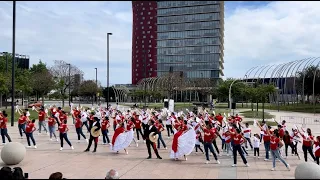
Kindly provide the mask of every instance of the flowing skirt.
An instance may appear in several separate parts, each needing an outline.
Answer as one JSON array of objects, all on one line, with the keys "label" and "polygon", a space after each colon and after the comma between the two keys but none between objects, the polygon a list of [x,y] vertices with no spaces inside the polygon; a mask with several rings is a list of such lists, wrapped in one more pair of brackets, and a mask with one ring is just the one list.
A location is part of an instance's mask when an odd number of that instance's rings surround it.
[{"label": "flowing skirt", "polygon": [[175,154],[173,150],[171,150],[170,154],[170,158],[179,158],[185,155],[189,155],[193,150],[195,145],[196,139],[196,134],[194,129],[192,128],[178,138],[178,150]]},{"label": "flowing skirt", "polygon": [[134,133],[132,128],[130,131],[119,134],[115,141],[114,146],[111,145],[110,148],[112,151],[118,151],[123,150],[128,147],[131,143],[134,137]]}]

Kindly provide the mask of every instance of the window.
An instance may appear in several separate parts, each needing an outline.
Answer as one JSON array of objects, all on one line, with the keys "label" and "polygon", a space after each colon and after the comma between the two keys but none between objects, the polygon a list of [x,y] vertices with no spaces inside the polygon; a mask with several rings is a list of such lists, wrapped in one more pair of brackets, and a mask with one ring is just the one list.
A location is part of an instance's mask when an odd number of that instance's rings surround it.
[{"label": "window", "polygon": [[143,36],[143,38],[146,38],[146,36]]},{"label": "window", "polygon": [[152,14],[150,13],[152,12],[148,12],[148,15]]},{"label": "window", "polygon": [[153,38],[153,35],[151,35],[150,38]]},{"label": "window", "polygon": [[149,40],[149,43],[151,43],[151,40]]},{"label": "window", "polygon": [[150,31],[147,31],[148,34],[150,34]]},{"label": "window", "polygon": [[151,46],[153,45],[149,45],[149,48],[153,47]]},{"label": "window", "polygon": [[152,62],[152,59],[149,59],[150,62]]},{"label": "window", "polygon": [[140,23],[141,24],[143,24],[142,20]]},{"label": "window", "polygon": [[150,24],[150,21],[148,21],[147,24]]},{"label": "window", "polygon": [[150,10],[153,10],[153,7],[150,7]]},{"label": "window", "polygon": [[145,34],[145,31],[141,32],[144,34]]},{"label": "window", "polygon": [[151,5],[150,1],[149,4],[150,5]]},{"label": "window", "polygon": [[142,20],[145,20],[145,17],[142,17]]},{"label": "window", "polygon": [[144,6],[142,10],[145,10]]},{"label": "window", "polygon": [[142,43],[144,43],[144,40],[142,40]]},{"label": "window", "polygon": [[151,54],[148,54],[148,57],[151,57]]},{"label": "window", "polygon": [[144,29],[144,26],[142,26],[142,29]]},{"label": "window", "polygon": [[150,17],[151,21],[153,18],[154,17]]},{"label": "window", "polygon": [[152,29],[152,26],[149,26],[149,29]]},{"label": "window", "polygon": [[141,12],[140,15],[143,15],[143,12]]},{"label": "window", "polygon": [[142,48],[144,48],[144,45],[142,45]]}]

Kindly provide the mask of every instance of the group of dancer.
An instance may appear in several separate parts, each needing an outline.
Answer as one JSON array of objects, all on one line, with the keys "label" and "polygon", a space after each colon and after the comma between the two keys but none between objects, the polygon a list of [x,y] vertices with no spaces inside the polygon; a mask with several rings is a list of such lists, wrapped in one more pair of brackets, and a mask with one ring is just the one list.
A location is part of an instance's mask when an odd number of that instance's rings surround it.
[{"label": "group of dancer", "polygon": [[[285,121],[278,123],[278,127],[274,129],[266,124],[263,120],[261,124],[255,121],[253,126],[261,129],[260,134],[251,135],[251,129],[248,123],[243,123],[242,118],[236,114],[235,116],[209,113],[205,110],[201,112],[192,112],[187,110],[187,114],[180,112],[179,113],[169,112],[166,108],[159,111],[147,109],[132,109],[122,112],[109,106],[105,108],[99,107],[95,109],[84,109],[80,107],[75,107],[70,111],[76,131],[79,143],[81,136],[88,143],[88,147],[84,151],[88,153],[94,141],[94,148],[93,153],[97,151],[99,136],[95,133],[100,131],[103,141],[103,145],[109,144],[111,150],[117,153],[123,150],[128,154],[128,148],[134,140],[136,147],[141,137],[146,144],[148,151],[148,159],[152,158],[151,147],[158,159],[162,159],[158,151],[162,144],[165,149],[168,149],[162,133],[166,128],[168,137],[173,135],[170,153],[170,158],[177,160],[182,157],[187,161],[187,156],[191,154],[195,148],[196,153],[200,150],[205,156],[207,165],[210,161],[210,154],[211,152],[217,164],[220,164],[218,157],[222,155],[223,150],[228,157],[232,151],[233,162],[232,167],[237,166],[237,155],[239,154],[245,166],[249,166],[247,159],[249,145],[254,152],[254,157],[260,158],[259,148],[263,139],[265,153],[265,161],[270,160],[269,153],[271,153],[273,165],[271,170],[275,170],[277,158],[280,161],[290,170],[290,165],[284,160],[288,155],[288,147],[291,147],[292,155],[296,155],[300,159],[297,148],[301,136],[303,145],[304,159],[308,160],[308,152],[319,165],[320,149],[320,136],[314,138],[309,127],[305,132],[303,128],[294,127],[290,133],[287,129]],[[58,127],[60,142],[60,150],[63,150],[64,140],[73,149],[74,149],[68,138],[67,132],[69,131],[67,123],[68,114],[60,107],[53,106],[48,110],[43,107],[38,110],[33,108],[39,114],[38,123],[38,129],[41,134],[42,127],[46,133],[50,135],[50,141],[54,137],[56,141],[59,141],[55,131],[56,126]],[[33,134],[37,129],[35,125],[35,119],[29,120],[30,114],[27,108],[25,111],[18,109],[20,116],[18,122],[18,128],[21,138],[26,135],[28,146],[30,147],[32,141],[34,148],[37,148],[35,139]],[[5,137],[11,143],[11,139],[7,131],[7,114],[4,110],[0,115],[0,123],[2,142],[5,143]],[[110,120],[112,120],[114,133],[110,142],[109,136]],[[82,129],[84,125],[90,134],[88,140]],[[220,150],[217,145],[218,137],[221,141],[222,146]],[[46,126],[46,120],[48,123],[48,129]],[[133,136],[136,132],[136,138]],[[283,145],[285,153],[283,151]]]}]

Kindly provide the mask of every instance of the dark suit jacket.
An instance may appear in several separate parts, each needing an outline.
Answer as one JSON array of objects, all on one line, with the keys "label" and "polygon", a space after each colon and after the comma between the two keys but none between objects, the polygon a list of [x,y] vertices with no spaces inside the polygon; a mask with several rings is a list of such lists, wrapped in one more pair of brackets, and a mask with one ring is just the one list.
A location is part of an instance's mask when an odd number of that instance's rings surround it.
[{"label": "dark suit jacket", "polygon": [[158,134],[158,131],[156,127],[155,126],[154,124],[150,130],[149,129],[150,126],[148,125],[146,125],[146,128],[144,133],[144,137],[145,139],[149,139],[149,137],[150,133],[154,132],[154,133]]},{"label": "dark suit jacket", "polygon": [[95,130],[100,130],[101,128],[100,121],[97,121],[95,125],[93,126],[93,123],[89,125],[89,128],[91,131],[92,127],[98,127],[99,128]]}]

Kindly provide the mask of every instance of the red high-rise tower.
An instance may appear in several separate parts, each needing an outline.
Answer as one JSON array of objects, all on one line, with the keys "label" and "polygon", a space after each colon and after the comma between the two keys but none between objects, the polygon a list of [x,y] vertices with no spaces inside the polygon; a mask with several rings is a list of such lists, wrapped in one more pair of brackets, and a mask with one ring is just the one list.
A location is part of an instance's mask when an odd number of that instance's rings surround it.
[{"label": "red high-rise tower", "polygon": [[132,46],[132,84],[137,84],[141,79],[151,77],[157,77],[157,51],[156,47],[157,43],[157,1],[132,1],[133,17],[133,23]]}]

